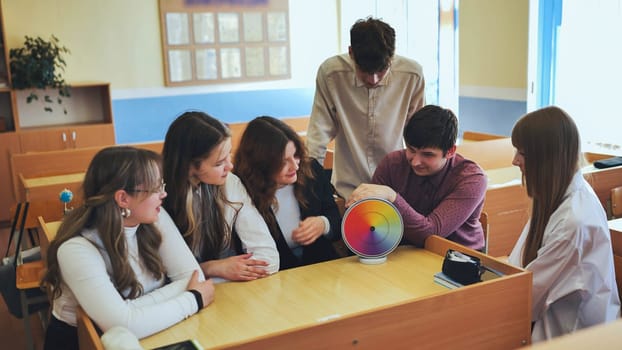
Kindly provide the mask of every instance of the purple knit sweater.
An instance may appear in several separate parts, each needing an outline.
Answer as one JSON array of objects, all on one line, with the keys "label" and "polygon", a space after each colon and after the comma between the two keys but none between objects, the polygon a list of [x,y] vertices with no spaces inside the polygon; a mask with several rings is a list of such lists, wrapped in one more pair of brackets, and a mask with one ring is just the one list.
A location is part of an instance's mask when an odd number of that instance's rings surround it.
[{"label": "purple knit sweater", "polygon": [[445,166],[436,174],[429,176],[417,176],[406,159],[405,150],[390,152],[381,162],[377,168],[372,179],[372,183],[389,186],[398,193],[394,204],[401,214],[404,222],[404,238],[406,242],[422,247],[427,237],[434,234],[441,236],[470,248],[479,250],[484,247],[484,240],[483,231],[479,221],[479,217],[482,210],[487,184],[487,179],[482,169],[475,163],[457,154],[446,162]]}]

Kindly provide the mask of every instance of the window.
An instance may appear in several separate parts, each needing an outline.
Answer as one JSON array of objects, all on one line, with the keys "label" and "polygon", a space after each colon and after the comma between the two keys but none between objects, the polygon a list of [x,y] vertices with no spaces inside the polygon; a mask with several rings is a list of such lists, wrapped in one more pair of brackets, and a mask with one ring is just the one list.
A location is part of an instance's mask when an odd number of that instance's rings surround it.
[{"label": "window", "polygon": [[[543,0],[532,0],[530,5],[539,7],[541,12],[531,15],[537,18],[536,23],[540,23],[538,53],[541,59],[537,66],[540,72],[550,68],[550,75],[539,78],[536,85],[541,89],[540,95],[549,98],[540,98],[532,109],[554,104],[566,110],[574,119],[581,133],[584,150],[618,154],[622,153],[619,131],[622,127],[622,118],[618,117],[619,83],[622,79],[622,47],[618,44],[622,34],[622,0],[602,0],[598,1],[564,0],[547,1]],[[546,43],[553,43],[548,53]],[[555,8],[547,9],[552,4]]]},{"label": "window", "polygon": [[415,60],[423,66],[426,88],[426,104],[438,104],[451,109],[458,115],[458,37],[457,18],[458,0],[365,0],[341,0],[341,51],[346,53],[349,45],[349,30],[356,20],[372,15],[390,24],[396,30],[396,53]]}]

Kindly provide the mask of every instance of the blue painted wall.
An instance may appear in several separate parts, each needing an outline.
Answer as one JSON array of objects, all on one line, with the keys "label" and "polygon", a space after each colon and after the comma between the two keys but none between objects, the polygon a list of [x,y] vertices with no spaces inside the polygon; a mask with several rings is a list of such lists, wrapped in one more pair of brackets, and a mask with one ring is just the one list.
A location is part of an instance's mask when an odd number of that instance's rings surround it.
[{"label": "blue painted wall", "polygon": [[[117,99],[112,101],[114,117],[116,140],[117,144],[137,143],[163,140],[168,127],[173,120],[185,111],[194,110],[204,111],[227,123],[246,121],[260,115],[269,115],[280,118],[310,115],[315,88],[300,88],[298,89],[264,90],[213,93],[194,95],[162,96],[145,98]],[[484,98],[460,97],[459,104],[460,133],[465,130],[485,132],[509,136],[512,128],[517,119],[526,113],[526,102]]]},{"label": "blue painted wall", "polygon": [[226,92],[195,95],[163,96],[144,98],[118,99],[112,100],[116,139],[117,144],[149,142],[163,140],[169,125],[174,119],[185,111],[194,110],[202,110],[226,123],[250,120],[259,115],[268,115],[280,118],[310,115],[315,88],[299,88],[297,89],[265,90]]}]

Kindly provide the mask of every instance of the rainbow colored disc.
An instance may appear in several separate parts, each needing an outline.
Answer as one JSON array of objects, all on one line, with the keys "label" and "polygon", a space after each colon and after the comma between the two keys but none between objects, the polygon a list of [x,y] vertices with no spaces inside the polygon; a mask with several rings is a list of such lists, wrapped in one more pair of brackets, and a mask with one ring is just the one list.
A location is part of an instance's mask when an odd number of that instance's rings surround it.
[{"label": "rainbow colored disc", "polygon": [[347,209],[342,220],[342,237],[349,249],[360,257],[368,259],[381,258],[386,256],[398,246],[403,236],[403,225],[402,218],[397,209],[393,204],[386,200],[378,198],[366,198],[356,202]]}]

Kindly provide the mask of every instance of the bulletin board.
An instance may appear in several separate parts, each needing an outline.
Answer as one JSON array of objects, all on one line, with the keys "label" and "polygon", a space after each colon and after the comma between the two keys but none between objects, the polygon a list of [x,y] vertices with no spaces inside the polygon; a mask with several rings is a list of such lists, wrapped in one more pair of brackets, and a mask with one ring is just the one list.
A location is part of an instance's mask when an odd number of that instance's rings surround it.
[{"label": "bulletin board", "polygon": [[288,0],[159,0],[161,30],[165,83],[168,86],[200,85],[289,79],[291,75],[290,53],[289,16]]}]

